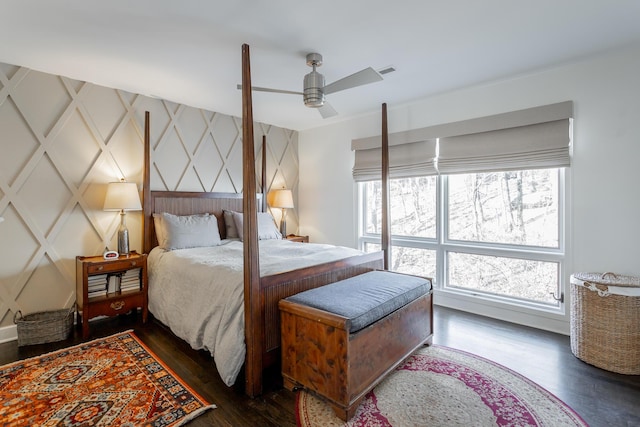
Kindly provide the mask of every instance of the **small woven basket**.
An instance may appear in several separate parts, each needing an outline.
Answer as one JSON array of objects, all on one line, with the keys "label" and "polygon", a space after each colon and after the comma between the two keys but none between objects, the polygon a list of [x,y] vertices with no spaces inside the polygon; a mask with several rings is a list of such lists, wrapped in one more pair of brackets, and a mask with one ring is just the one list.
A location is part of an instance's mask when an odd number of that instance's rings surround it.
[{"label": "small woven basket", "polygon": [[577,273],[571,276],[571,293],[572,303],[570,321],[572,353],[585,362],[606,370],[622,374],[635,375],[640,374],[640,277],[616,275],[612,273]]},{"label": "small woven basket", "polygon": [[52,311],[39,312],[33,313],[23,316],[21,311],[16,312],[14,316],[14,322],[17,326],[18,346],[24,346],[59,341],[66,339],[69,335],[72,329],[73,323],[73,317],[75,310],[75,303],[71,308]]}]

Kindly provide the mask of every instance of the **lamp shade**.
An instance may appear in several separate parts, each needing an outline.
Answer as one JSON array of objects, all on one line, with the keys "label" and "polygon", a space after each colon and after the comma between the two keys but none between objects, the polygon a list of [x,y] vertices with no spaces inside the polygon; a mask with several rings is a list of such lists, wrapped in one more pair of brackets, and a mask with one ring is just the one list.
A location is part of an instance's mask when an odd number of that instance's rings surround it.
[{"label": "lamp shade", "polygon": [[292,194],[291,190],[281,189],[274,192],[272,207],[284,209],[287,208],[294,208]]},{"label": "lamp shade", "polygon": [[136,183],[120,181],[122,182],[112,182],[108,184],[103,210],[108,211],[113,211],[118,210],[129,211],[142,210],[140,199]]}]

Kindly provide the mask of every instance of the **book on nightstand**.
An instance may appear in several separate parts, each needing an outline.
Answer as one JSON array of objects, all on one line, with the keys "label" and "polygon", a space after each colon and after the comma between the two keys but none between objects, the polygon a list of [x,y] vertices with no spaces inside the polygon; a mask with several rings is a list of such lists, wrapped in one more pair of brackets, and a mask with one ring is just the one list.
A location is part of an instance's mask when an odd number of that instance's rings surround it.
[{"label": "book on nightstand", "polygon": [[88,298],[91,298],[99,296],[103,296],[107,294],[108,284],[108,274],[100,274],[98,275],[89,276],[87,280],[87,284]]},{"label": "book on nightstand", "polygon": [[140,279],[141,269],[137,268],[138,269],[132,269],[128,270],[121,276],[120,281],[120,291],[135,290],[139,290],[141,283]]},{"label": "book on nightstand", "polygon": [[108,276],[108,280],[107,293],[109,294],[117,292],[119,289],[120,274],[111,274]]}]

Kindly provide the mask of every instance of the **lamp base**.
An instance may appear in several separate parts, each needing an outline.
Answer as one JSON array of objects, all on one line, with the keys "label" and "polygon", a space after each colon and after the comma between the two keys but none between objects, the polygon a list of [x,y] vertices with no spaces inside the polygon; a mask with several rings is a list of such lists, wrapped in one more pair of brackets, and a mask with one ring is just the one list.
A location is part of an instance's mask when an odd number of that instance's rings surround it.
[{"label": "lamp base", "polygon": [[283,208],[282,211],[282,215],[280,223],[280,232],[282,235],[282,239],[286,238],[287,233],[286,232],[286,213],[287,213],[285,208]]},{"label": "lamp base", "polygon": [[121,213],[121,223],[118,232],[118,251],[120,255],[128,255],[130,251],[129,244],[129,237],[128,230],[126,226],[125,217],[126,214],[123,210]]},{"label": "lamp base", "polygon": [[130,251],[129,244],[129,240],[128,231],[126,228],[123,230],[119,230],[118,233],[118,253],[121,255],[128,255]]}]

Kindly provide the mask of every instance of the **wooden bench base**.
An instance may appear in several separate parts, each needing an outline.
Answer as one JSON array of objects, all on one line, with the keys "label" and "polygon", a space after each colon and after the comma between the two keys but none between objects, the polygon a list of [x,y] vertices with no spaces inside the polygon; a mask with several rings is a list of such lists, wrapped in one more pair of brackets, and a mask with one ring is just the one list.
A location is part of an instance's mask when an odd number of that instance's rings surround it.
[{"label": "wooden bench base", "polygon": [[345,421],[351,418],[367,393],[371,390],[420,346],[431,343],[433,332],[432,297],[430,293],[417,299],[356,333],[349,334],[345,325],[346,319],[332,313],[287,301],[280,301],[282,335],[282,373],[285,387],[290,390],[302,387],[328,400],[338,417]]}]

